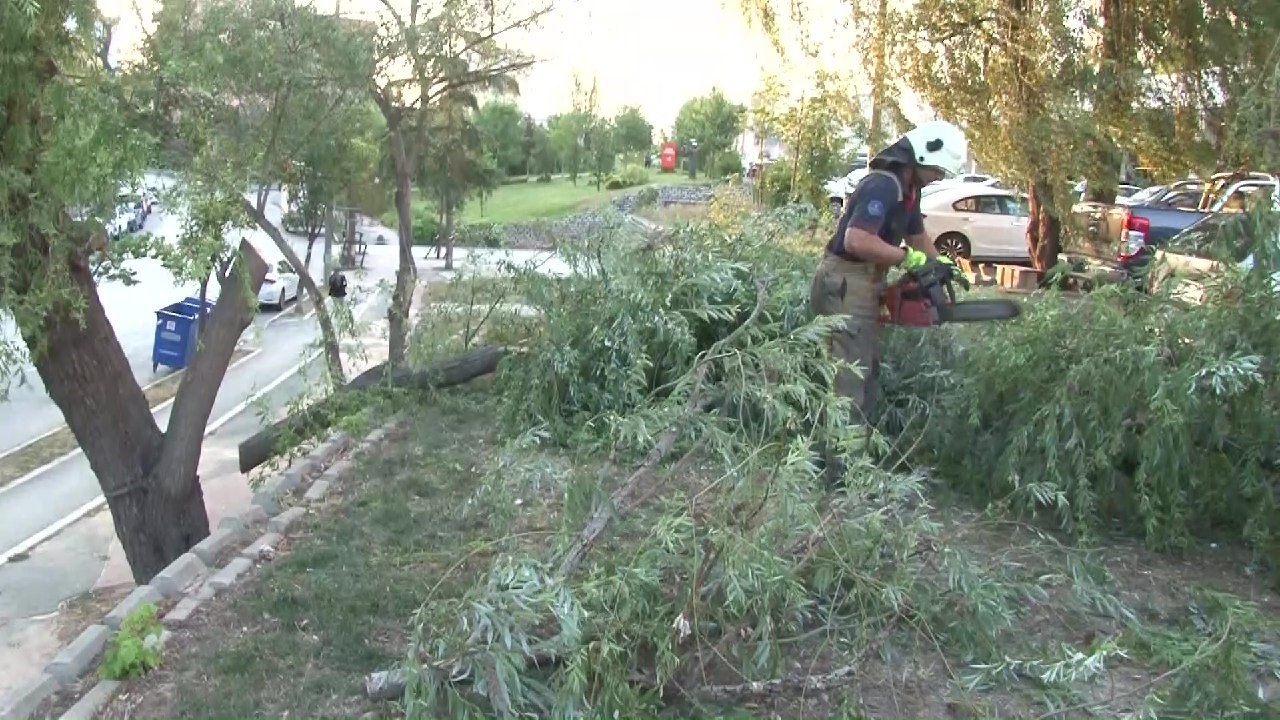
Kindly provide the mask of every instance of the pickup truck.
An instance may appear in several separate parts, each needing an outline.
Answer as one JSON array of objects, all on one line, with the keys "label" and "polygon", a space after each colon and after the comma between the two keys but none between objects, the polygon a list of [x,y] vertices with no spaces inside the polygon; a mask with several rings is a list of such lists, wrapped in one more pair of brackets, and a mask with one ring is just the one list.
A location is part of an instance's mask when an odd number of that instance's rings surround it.
[{"label": "pickup truck", "polygon": [[[1154,251],[1150,271],[1146,278],[1146,286],[1149,292],[1167,290],[1172,298],[1186,302],[1199,303],[1204,296],[1203,281],[1226,265],[1235,265],[1251,270],[1254,266],[1254,255],[1260,241],[1267,240],[1274,245],[1280,245],[1280,236],[1265,238],[1255,237],[1255,227],[1243,213],[1225,213],[1208,217],[1170,239],[1164,248]],[[1280,295],[1280,272],[1272,275],[1272,284]],[[1280,212],[1280,201],[1273,201],[1272,212]]]},{"label": "pickup truck", "polygon": [[1139,276],[1144,272],[1154,250],[1179,233],[1213,214],[1244,211],[1251,195],[1260,191],[1270,193],[1276,185],[1276,179],[1268,174],[1215,174],[1204,186],[1199,202],[1195,208],[1170,207],[1163,203],[1144,205],[1109,205],[1097,203],[1079,203],[1072,209],[1073,218],[1082,236],[1069,242],[1065,250],[1068,254],[1116,260],[1131,276]]}]

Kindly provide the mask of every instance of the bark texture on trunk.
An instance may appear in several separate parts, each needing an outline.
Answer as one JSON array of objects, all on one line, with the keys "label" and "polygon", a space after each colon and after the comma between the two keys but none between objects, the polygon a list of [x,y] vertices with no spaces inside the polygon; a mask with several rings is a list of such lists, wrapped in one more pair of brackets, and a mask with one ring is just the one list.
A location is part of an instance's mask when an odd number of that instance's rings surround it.
[{"label": "bark texture on trunk", "polygon": [[309,272],[309,264],[298,257],[296,253],[277,227],[266,216],[263,207],[245,199],[242,204],[247,215],[269,236],[288,262],[296,268],[302,290],[298,296],[305,294],[315,298],[315,314],[320,326],[326,362],[333,384],[341,384],[345,382],[345,374],[341,359],[339,342],[335,328],[327,306],[320,300],[321,296],[319,290]]},{"label": "bark texture on trunk", "polygon": [[[39,328],[23,335],[29,347],[38,348],[32,360],[50,396],[60,410],[100,483],[136,583],[144,583],[210,533],[197,471],[205,425],[239,335],[252,319],[252,309],[243,292],[244,271],[238,271],[224,287],[221,301],[210,314],[198,351],[181,378],[166,433],[161,434],[102,305],[90,271],[84,263],[72,262],[68,276],[85,304],[82,314],[65,307],[52,309]],[[266,268],[250,249],[252,287],[260,285]]]},{"label": "bark texture on trunk", "polygon": [[388,347],[388,365],[394,368],[403,365],[406,356],[413,287],[416,271],[412,254],[411,179],[412,175],[401,129],[396,127],[389,129],[396,184],[394,194],[398,223],[399,262],[395,278],[395,283],[388,311],[389,334]]},{"label": "bark texture on trunk", "polygon": [[454,208],[450,207],[445,213],[445,219],[442,230],[443,238],[445,243],[444,256],[444,270],[453,270],[454,238],[455,217],[456,213]]},{"label": "bark texture on trunk", "polygon": [[1053,211],[1048,183],[1030,183],[1029,188],[1029,220],[1027,226],[1027,241],[1029,255],[1034,269],[1043,272],[1051,268],[1056,264],[1062,249],[1061,240],[1061,221]]},{"label": "bark texture on trunk", "polygon": [[308,407],[273,424],[240,443],[238,447],[240,471],[248,473],[285,449],[282,445],[282,439],[304,440],[331,426],[344,412],[350,413],[359,403],[351,402],[352,396],[361,391],[384,386],[405,389],[436,389],[456,386],[495,371],[500,361],[509,354],[504,346],[486,346],[439,362],[420,370],[403,369],[390,371],[385,364],[378,365],[353,378],[348,384]]}]

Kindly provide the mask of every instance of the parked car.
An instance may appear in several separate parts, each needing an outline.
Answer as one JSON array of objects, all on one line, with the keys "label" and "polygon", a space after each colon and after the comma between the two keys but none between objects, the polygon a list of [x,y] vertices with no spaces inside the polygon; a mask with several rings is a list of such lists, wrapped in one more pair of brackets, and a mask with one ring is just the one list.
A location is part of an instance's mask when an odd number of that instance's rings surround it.
[{"label": "parked car", "polygon": [[838,216],[842,211],[845,198],[851,193],[856,186],[870,171],[865,164],[858,168],[856,162],[854,167],[849,173],[842,177],[833,178],[826,183],[825,188],[828,193],[828,200],[833,213]]},{"label": "parked car", "polygon": [[[1220,213],[1208,217],[1170,239],[1164,248],[1154,251],[1144,282],[1147,291],[1168,291],[1173,298],[1198,303],[1204,295],[1203,281],[1226,265],[1235,265],[1247,269],[1253,268],[1255,254],[1260,238],[1256,237],[1256,226],[1245,213]],[[1273,273],[1272,281],[1280,295],[1280,272]],[[1280,236],[1271,236],[1269,241],[1280,250]],[[1273,200],[1272,210],[1280,213],[1280,204]]]},{"label": "parked car", "polygon": [[[1244,238],[1250,245],[1254,240],[1247,237],[1251,229],[1243,221],[1247,216],[1245,211],[1252,207],[1252,202],[1269,202],[1273,208],[1280,208],[1277,204],[1276,193],[1277,184],[1274,180],[1272,185],[1254,189],[1254,193],[1246,204],[1228,208],[1214,214],[1204,215],[1194,224],[1164,241],[1157,243],[1144,243],[1138,248],[1124,248],[1127,252],[1116,257],[1120,266],[1133,281],[1143,283],[1151,272],[1152,263],[1167,250],[1177,255],[1199,256],[1212,251],[1216,261],[1225,261],[1220,240],[1227,234],[1231,237]],[[1247,253],[1236,259],[1242,260]]]},{"label": "parked car", "polygon": [[300,281],[297,271],[287,260],[279,259],[274,264],[265,277],[258,294],[258,299],[261,304],[271,306],[282,310],[288,301],[297,299]]},{"label": "parked car", "polygon": [[921,206],[926,232],[932,237],[939,252],[953,258],[969,258],[1027,260],[1026,232],[1029,213],[1026,198],[1012,191],[977,183],[960,183],[945,186],[922,196]]},{"label": "parked car", "polygon": [[1147,260],[1146,249],[1162,244],[1175,235],[1211,214],[1238,211],[1244,207],[1251,194],[1274,185],[1275,180],[1271,176],[1254,174],[1222,174],[1213,176],[1206,184],[1194,209],[1188,209],[1162,201],[1158,204],[1132,205],[1109,205],[1097,203],[1079,203],[1073,208],[1072,216],[1082,235],[1080,242],[1068,250],[1080,254],[1098,257],[1114,256],[1122,265],[1141,264]]}]

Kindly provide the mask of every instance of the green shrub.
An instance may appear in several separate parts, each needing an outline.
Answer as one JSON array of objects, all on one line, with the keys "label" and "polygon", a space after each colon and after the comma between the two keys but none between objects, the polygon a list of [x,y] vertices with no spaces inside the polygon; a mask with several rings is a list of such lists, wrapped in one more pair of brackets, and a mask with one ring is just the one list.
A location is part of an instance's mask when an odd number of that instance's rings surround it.
[{"label": "green shrub", "polygon": [[636,195],[636,207],[649,207],[656,206],[660,196],[660,192],[658,188],[651,186],[647,186],[640,189]]},{"label": "green shrub", "polygon": [[640,186],[649,183],[649,173],[642,165],[626,165],[621,171],[608,176],[603,184],[606,189],[614,190]]},{"label": "green shrub", "polygon": [[1275,428],[1280,425],[1280,386],[1275,358],[1280,357],[1280,321],[1269,269],[1280,267],[1273,257],[1258,258],[1259,272],[1227,271],[1206,285],[1206,301],[1187,305],[1163,295],[1147,295],[1122,287],[1108,287],[1077,300],[1051,291],[1028,300],[1019,319],[962,330],[932,329],[925,340],[913,341],[911,330],[891,333],[895,347],[885,355],[889,423],[922,441],[953,487],[981,500],[1002,502],[1026,513],[1053,512],[1065,527],[1085,536],[1112,527],[1144,537],[1153,547],[1178,549],[1190,546],[1194,538],[1233,532],[1258,548],[1271,544],[1277,532],[1276,469],[1280,464]]},{"label": "green shrub", "polygon": [[120,629],[108,644],[99,669],[100,676],[113,680],[123,680],[142,676],[159,665],[161,658],[161,638],[163,628],[157,617],[157,608],[148,602],[125,617]]},{"label": "green shrub", "polygon": [[733,150],[728,150],[717,156],[712,171],[712,177],[719,178],[741,177],[744,170],[743,161],[741,154]]},{"label": "green shrub", "polygon": [[455,245],[465,247],[497,248],[503,245],[504,232],[501,226],[491,223],[468,223],[455,228]]},{"label": "green shrub", "polygon": [[305,235],[308,229],[301,213],[292,211],[284,213],[282,217],[281,226],[285,231],[294,234]]},{"label": "green shrub", "polygon": [[620,179],[625,183],[625,187],[635,187],[647,184],[649,180],[649,172],[641,165],[632,164],[624,167],[619,174]]},{"label": "green shrub", "polygon": [[414,245],[433,245],[437,243],[441,227],[435,209],[428,206],[415,205],[412,210],[412,219],[413,223],[412,232]]}]

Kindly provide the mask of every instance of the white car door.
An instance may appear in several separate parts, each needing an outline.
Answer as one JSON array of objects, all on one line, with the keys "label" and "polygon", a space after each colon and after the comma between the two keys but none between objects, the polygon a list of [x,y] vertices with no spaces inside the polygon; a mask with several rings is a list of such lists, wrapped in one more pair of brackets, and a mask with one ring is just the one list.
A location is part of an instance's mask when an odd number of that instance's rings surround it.
[{"label": "white car door", "polygon": [[[1007,230],[1008,218],[1004,216],[999,196],[989,195],[975,195],[953,201],[949,210],[937,214],[945,222],[937,223],[937,229],[926,227],[932,236],[937,237],[945,232],[954,231],[968,239],[971,257],[980,258],[1001,256],[1005,242],[1004,234]],[[932,214],[926,221],[933,218]]]},{"label": "white car door", "polygon": [[1027,249],[1026,238],[1027,227],[1029,219],[1029,208],[1027,199],[1023,197],[1006,197],[1001,198],[1002,206],[1007,222],[1001,241],[1001,257],[1024,259],[1029,257]]}]

